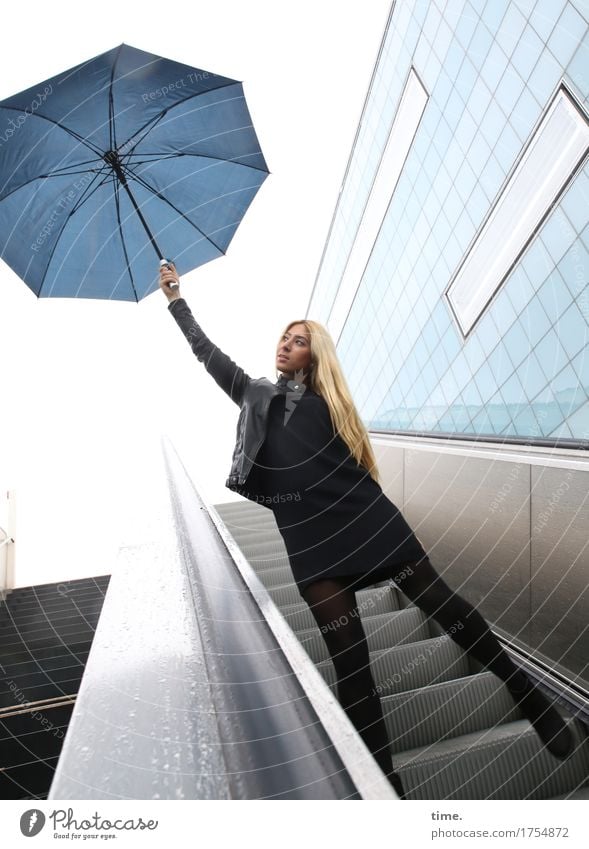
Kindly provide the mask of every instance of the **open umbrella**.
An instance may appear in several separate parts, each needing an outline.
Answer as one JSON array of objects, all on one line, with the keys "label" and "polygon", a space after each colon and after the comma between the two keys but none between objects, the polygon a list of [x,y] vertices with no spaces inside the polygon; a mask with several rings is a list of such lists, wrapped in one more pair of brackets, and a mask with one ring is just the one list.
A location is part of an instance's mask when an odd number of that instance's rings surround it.
[{"label": "open umbrella", "polygon": [[138,301],[160,286],[155,259],[172,258],[180,275],[224,254],[246,210],[269,173],[252,124],[241,82],[160,57],[123,44],[0,102],[0,255],[38,297],[73,297]]}]

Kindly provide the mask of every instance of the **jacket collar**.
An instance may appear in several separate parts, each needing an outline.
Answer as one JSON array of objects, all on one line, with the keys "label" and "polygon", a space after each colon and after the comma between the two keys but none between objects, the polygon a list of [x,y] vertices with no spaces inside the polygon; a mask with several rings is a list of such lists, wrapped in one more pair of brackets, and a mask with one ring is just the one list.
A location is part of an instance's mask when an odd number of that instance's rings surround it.
[{"label": "jacket collar", "polygon": [[[294,380],[281,373],[274,385],[277,389],[285,391],[299,391],[303,392],[306,391],[313,392],[310,387],[306,384],[297,384],[297,390],[294,389],[295,385]],[[301,390],[301,386],[303,387]]]},{"label": "jacket collar", "polygon": [[286,375],[282,373],[281,373],[278,379],[275,384],[277,387],[282,388],[286,388],[288,383],[288,379]]}]

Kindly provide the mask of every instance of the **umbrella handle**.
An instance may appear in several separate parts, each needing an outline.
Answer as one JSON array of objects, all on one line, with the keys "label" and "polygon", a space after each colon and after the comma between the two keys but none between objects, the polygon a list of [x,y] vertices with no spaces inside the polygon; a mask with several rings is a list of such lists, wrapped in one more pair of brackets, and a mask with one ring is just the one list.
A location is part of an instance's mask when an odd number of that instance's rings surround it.
[{"label": "umbrella handle", "polygon": [[[169,268],[169,261],[165,259],[161,259],[160,262],[160,268],[164,266],[168,266]],[[169,284],[170,289],[171,288],[178,288],[178,283],[174,281]]]}]

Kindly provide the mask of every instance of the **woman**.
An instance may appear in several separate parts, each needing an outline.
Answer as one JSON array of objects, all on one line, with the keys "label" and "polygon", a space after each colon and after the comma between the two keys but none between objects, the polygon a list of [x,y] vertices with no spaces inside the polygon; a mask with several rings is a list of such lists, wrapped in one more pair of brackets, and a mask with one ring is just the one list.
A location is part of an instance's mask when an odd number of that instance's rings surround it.
[{"label": "woman", "polygon": [[[475,608],[451,589],[434,569],[424,549],[396,506],[382,492],[372,448],[343,376],[332,338],[318,321],[291,321],[277,343],[276,368],[281,373],[266,408],[265,434],[255,452],[243,494],[258,500],[261,494],[273,512],[286,547],[295,582],[313,614],[326,643],[337,674],[338,700],[393,786],[402,797],[402,785],[392,766],[388,737],[379,696],[370,670],[369,651],[355,596],[357,590],[391,578],[414,604],[438,622],[459,646],[503,680],[525,717],[529,719],[549,751],[558,758],[565,758],[575,749],[572,734],[560,715],[523,671],[516,667]],[[169,288],[180,280],[173,264],[160,270],[160,285],[176,318],[197,354],[218,382],[236,401],[235,388],[254,381],[211,343],[193,318],[178,288]],[[237,446],[243,446],[242,433],[238,431]]]}]

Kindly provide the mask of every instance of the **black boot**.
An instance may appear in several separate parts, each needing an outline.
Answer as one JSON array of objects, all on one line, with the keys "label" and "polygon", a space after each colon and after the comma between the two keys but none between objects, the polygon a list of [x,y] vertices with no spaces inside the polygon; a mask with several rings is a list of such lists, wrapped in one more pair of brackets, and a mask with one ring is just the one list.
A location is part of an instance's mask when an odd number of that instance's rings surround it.
[{"label": "black boot", "polygon": [[542,741],[551,754],[557,758],[564,760],[572,754],[575,748],[574,738],[568,726],[559,713],[542,692],[523,671],[519,670],[517,676],[513,676],[506,684],[515,702],[520,708],[525,717],[531,722]]}]

